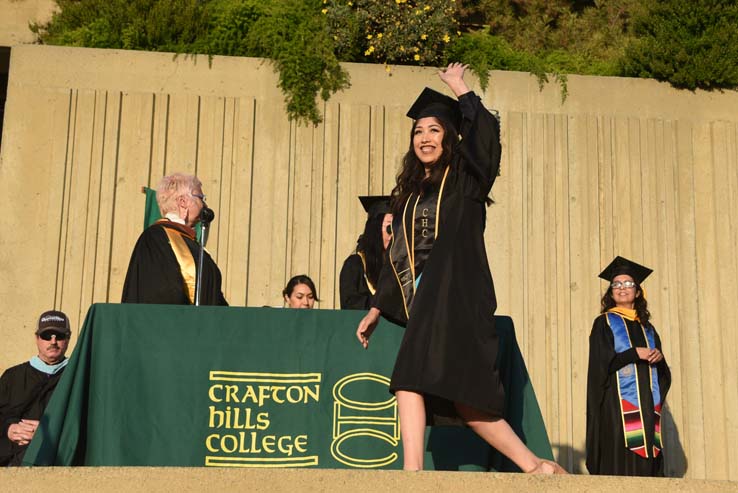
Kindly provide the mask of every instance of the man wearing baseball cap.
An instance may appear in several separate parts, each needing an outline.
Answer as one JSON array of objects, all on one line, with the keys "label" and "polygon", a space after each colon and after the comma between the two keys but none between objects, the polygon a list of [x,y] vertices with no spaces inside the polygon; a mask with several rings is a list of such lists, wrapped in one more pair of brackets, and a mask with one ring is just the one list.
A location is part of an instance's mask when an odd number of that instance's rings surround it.
[{"label": "man wearing baseball cap", "polygon": [[71,335],[68,317],[62,312],[53,310],[45,312],[40,316],[35,334],[38,354],[27,361],[6,370],[0,378],[0,466],[11,466],[20,465],[25,451],[33,436],[45,409],[68,361],[65,356]]}]

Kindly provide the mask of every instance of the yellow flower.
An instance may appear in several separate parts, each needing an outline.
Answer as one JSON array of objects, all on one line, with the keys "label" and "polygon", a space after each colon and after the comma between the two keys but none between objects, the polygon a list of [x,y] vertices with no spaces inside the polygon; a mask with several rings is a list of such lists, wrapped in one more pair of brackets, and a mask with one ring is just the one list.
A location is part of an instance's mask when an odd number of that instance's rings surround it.
[{"label": "yellow flower", "polygon": [[426,34],[422,34],[420,38],[421,40],[425,40],[427,39],[427,35]]},{"label": "yellow flower", "polygon": [[461,36],[461,32],[460,31],[456,31],[457,36]]},{"label": "yellow flower", "polygon": [[350,0],[347,4],[348,6],[352,6],[353,4]]},{"label": "yellow flower", "polygon": [[416,54],[414,56],[414,60],[417,61],[421,60],[420,59],[420,55]]},{"label": "yellow flower", "polygon": [[328,10],[325,8],[321,10],[322,14],[326,14]]},{"label": "yellow flower", "polygon": [[369,48],[364,52],[365,56],[368,56],[372,54],[375,50],[374,46],[369,46]]},{"label": "yellow flower", "polygon": [[450,38],[448,34],[446,34],[445,36],[444,34],[443,40],[446,44],[447,43],[450,41]]},{"label": "yellow flower", "polygon": [[381,39],[383,37],[383,33],[378,33],[377,36],[378,39]]},{"label": "yellow flower", "polygon": [[389,65],[385,65],[385,70],[388,74],[389,73],[391,72],[391,67]]},{"label": "yellow flower", "polygon": [[422,11],[421,10],[417,10],[416,9],[415,14],[418,15],[422,14]]},{"label": "yellow flower", "polygon": [[403,52],[405,52],[405,47],[401,45],[400,47],[400,51]]},{"label": "yellow flower", "polygon": [[373,35],[372,34],[368,34],[366,37],[366,39],[372,39],[373,37]]},{"label": "yellow flower", "polygon": [[426,5],[423,10],[426,11],[430,10],[431,8],[430,6]]}]

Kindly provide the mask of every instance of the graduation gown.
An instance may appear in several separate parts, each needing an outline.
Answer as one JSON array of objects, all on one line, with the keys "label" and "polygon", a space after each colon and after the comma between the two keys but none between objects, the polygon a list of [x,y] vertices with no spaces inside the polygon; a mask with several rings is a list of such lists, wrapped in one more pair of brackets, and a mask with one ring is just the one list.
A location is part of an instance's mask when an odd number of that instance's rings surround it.
[{"label": "graduation gown", "polygon": [[28,361],[10,368],[4,372],[0,380],[0,466],[20,465],[27,446],[20,446],[10,441],[7,434],[9,426],[19,422],[23,419],[40,420],[63,371],[63,369],[54,374],[47,374],[32,367]]},{"label": "graduation gown", "polygon": [[371,306],[372,294],[367,283],[368,281],[365,274],[364,262],[359,254],[352,254],[345,260],[341,270],[339,279],[340,305],[340,309],[351,309],[368,310]]},{"label": "graduation gown", "polygon": [[[373,303],[387,319],[407,326],[392,375],[390,391],[407,390],[425,395],[427,413],[431,424],[445,423],[447,418],[459,420],[452,403],[462,403],[495,416],[503,416],[504,393],[496,367],[498,340],[493,317],[496,307],[496,299],[484,242],[486,215],[485,200],[497,175],[501,152],[498,120],[483,107],[478,96],[471,92],[458,98],[463,118],[460,130],[462,141],[458,145],[443,186],[439,191],[438,228],[434,227],[435,239],[424,263],[421,280],[417,289],[411,289],[415,279],[405,279],[397,263],[408,251],[412,242],[403,240],[398,233],[404,228],[409,236],[416,222],[412,206],[404,208],[404,214],[395,214],[390,255],[382,270]],[[411,291],[411,302],[407,303],[407,290]],[[408,201],[414,203],[418,197],[413,194]]]},{"label": "graduation gown", "polygon": [[[193,230],[183,225],[163,219],[148,227],[140,236],[134,248],[130,261],[123,289],[122,303],[179,304],[191,304],[180,265],[170,243],[165,228],[170,228],[180,233],[186,244],[196,267],[198,262],[200,247],[195,239]],[[200,301],[202,305],[228,305],[221,291],[221,272],[207,251],[203,260],[202,283]]]},{"label": "graduation gown", "polygon": [[[648,347],[640,325],[637,321],[625,319],[628,334],[633,347],[621,353],[615,353],[614,336],[604,313],[595,319],[590,337],[590,348],[587,385],[586,463],[589,474],[638,476],[663,476],[663,451],[653,458],[652,447],[654,440],[654,405],[647,362],[639,359],[635,347]],[[617,371],[629,363],[635,363],[646,442],[649,458],[645,458],[626,448],[617,382]],[[671,374],[665,359],[656,364],[662,407],[671,383]],[[661,351],[661,343],[658,333],[654,330],[656,347]]]}]

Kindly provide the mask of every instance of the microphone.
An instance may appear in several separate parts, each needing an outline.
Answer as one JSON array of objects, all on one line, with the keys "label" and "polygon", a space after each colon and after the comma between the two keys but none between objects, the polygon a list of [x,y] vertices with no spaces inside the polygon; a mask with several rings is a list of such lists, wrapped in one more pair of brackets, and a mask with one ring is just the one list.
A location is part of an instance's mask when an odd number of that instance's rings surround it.
[{"label": "microphone", "polygon": [[200,213],[200,221],[206,225],[210,225],[208,224],[214,220],[215,214],[213,210],[207,207],[203,207],[203,208]]},{"label": "microphone", "polygon": [[200,243],[200,250],[197,262],[196,278],[195,297],[194,304],[199,307],[200,304],[200,296],[202,284],[203,259],[205,255],[205,244],[207,241],[210,222],[214,219],[215,215],[214,211],[205,205],[203,200],[203,207],[200,213],[200,220],[202,227],[202,237]]}]

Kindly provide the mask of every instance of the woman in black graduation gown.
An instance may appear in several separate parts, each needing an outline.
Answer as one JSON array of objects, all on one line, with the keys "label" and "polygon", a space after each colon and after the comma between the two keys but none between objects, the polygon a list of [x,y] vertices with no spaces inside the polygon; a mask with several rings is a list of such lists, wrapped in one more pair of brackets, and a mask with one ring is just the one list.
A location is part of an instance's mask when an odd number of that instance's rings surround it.
[{"label": "woman in black graduation gown", "polygon": [[438,75],[457,97],[458,101],[426,88],[407,114],[414,120],[409,148],[392,194],[394,214],[389,259],[381,273],[372,307],[357,328],[357,336],[365,349],[381,315],[407,326],[397,358],[390,387],[397,397],[402,435],[405,470],[423,469],[424,435],[427,418],[436,423],[460,418],[491,445],[527,472],[564,472],[557,464],[539,459],[522,442],[503,418],[504,394],[496,366],[498,343],[493,317],[496,301],[484,243],[487,198],[498,171],[501,151],[498,120],[483,107],[479,97],[470,91],[463,79],[465,65],[453,63]]},{"label": "woman in black graduation gown", "polygon": [[590,347],[587,388],[586,466],[591,474],[638,476],[663,476],[663,464],[661,428],[661,410],[671,383],[670,371],[662,353],[660,338],[652,324],[641,284],[652,270],[622,257],[617,257],[599,276],[611,282],[602,299],[602,314],[595,319],[590,337]]},{"label": "woman in black graduation gown", "polygon": [[351,255],[345,260],[341,270],[339,279],[340,305],[341,309],[351,309],[368,310],[371,306],[371,300],[376,290],[376,286],[381,269],[384,262],[385,253],[391,237],[388,230],[392,220],[392,215],[389,210],[389,196],[363,196],[359,198],[368,215],[363,232],[357,242],[356,252]]}]

